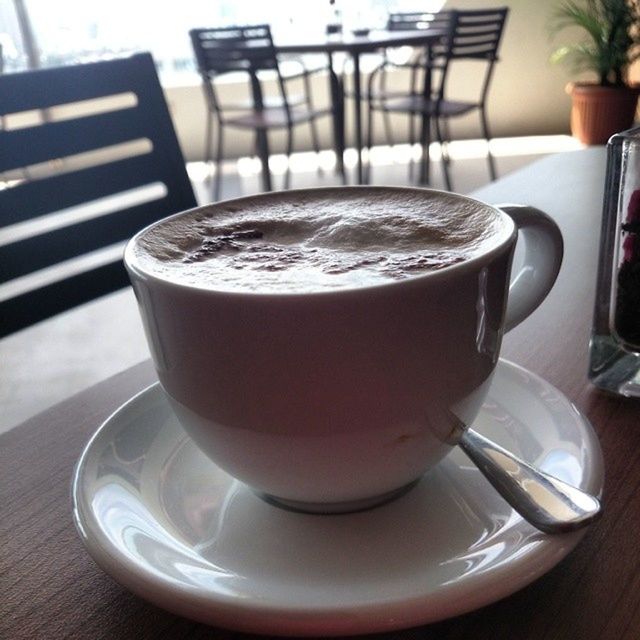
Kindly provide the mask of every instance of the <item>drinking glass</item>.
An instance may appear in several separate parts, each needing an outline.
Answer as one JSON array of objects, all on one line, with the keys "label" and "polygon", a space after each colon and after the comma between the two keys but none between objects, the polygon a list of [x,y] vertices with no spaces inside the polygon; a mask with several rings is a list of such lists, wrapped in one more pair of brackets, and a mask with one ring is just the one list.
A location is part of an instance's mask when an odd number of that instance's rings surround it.
[{"label": "drinking glass", "polygon": [[640,397],[640,127],[614,135],[609,141],[607,148],[607,164],[594,318],[590,347],[589,380],[600,388],[626,396]]}]

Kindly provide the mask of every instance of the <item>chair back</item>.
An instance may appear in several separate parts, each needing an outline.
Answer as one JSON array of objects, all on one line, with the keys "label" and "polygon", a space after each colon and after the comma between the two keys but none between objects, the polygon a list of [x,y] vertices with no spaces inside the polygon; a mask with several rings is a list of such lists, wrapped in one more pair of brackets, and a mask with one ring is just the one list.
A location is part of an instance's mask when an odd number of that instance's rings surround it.
[{"label": "chair back", "polygon": [[448,34],[441,42],[432,44],[429,49],[429,59],[433,61],[443,56],[449,50],[450,34],[452,27],[452,20],[454,12],[450,10],[443,10],[436,12],[398,12],[389,14],[387,24],[387,30],[392,31],[437,30],[441,30]]},{"label": "chair back", "polygon": [[[447,61],[446,57],[449,52],[453,33],[455,12],[451,10],[443,10],[436,12],[393,12],[388,15],[387,30],[396,31],[438,30],[446,34],[440,41],[431,43],[428,47],[418,48],[411,57],[407,66],[413,68],[410,77],[410,94],[422,93],[431,89],[426,85],[434,85],[430,74],[437,71],[441,71],[446,67]],[[385,84],[385,79],[383,74],[380,79],[383,87]],[[428,67],[429,74],[425,73]]]},{"label": "chair back", "polygon": [[442,42],[441,49],[435,53],[439,61],[434,67],[438,67],[439,79],[432,83],[432,98],[441,102],[445,99],[446,87],[453,62],[463,60],[473,60],[485,62],[484,76],[480,76],[480,94],[478,100],[478,105],[483,105],[487,97],[495,63],[498,59],[498,53],[509,9],[505,7],[491,9],[467,10],[452,10],[449,36]]},{"label": "chair back", "polygon": [[255,25],[219,28],[193,29],[189,33],[200,73],[210,76],[239,71],[252,72],[263,70],[276,70],[278,66],[276,53],[269,25]]},{"label": "chair back", "polygon": [[498,60],[498,52],[508,11],[507,7],[492,9],[468,10],[454,10],[455,25],[447,54],[450,59],[458,59],[462,58],[494,61]]},{"label": "chair back", "polygon": [[151,54],[141,53],[123,59],[0,75],[0,120],[6,125],[0,129],[0,337],[129,284],[122,260],[122,249],[127,239],[148,224],[197,204]]},{"label": "chair back", "polygon": [[[233,72],[245,72],[249,77],[254,110],[261,111],[264,107],[264,94],[259,75],[259,71],[272,71],[276,73],[280,95],[288,118],[290,118],[290,111],[285,84],[279,69],[278,60],[269,25],[251,25],[234,27],[195,29],[189,31],[199,71],[202,78],[205,95],[211,110],[222,120],[225,103],[219,99],[214,81],[217,76]],[[237,109],[232,105],[231,110]]]}]

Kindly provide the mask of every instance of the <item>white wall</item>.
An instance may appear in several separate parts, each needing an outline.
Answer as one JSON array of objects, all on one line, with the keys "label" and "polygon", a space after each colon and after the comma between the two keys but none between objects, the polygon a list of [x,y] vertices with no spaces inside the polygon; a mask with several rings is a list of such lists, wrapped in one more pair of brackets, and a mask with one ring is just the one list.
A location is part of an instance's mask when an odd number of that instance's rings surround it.
[{"label": "white wall", "polygon": [[[489,112],[495,136],[565,133],[569,130],[570,100],[564,88],[571,77],[567,68],[553,65],[549,61],[550,53],[563,42],[561,35],[551,40],[549,30],[551,15],[558,4],[557,0],[510,0],[501,4],[510,8],[500,53],[500,61],[496,66],[489,102]],[[459,0],[445,3],[449,8],[478,8],[486,4],[477,0]],[[461,74],[451,89],[463,91],[465,84],[473,81],[470,75]],[[468,126],[463,128],[462,134],[473,135],[472,129]]]},{"label": "white wall", "polygon": [[[501,53],[501,60],[496,67],[489,100],[489,117],[493,135],[497,137],[537,134],[568,133],[570,101],[564,90],[570,76],[567,69],[551,65],[548,60],[551,52],[562,39],[550,40],[548,26],[551,13],[557,4],[555,0],[510,0],[501,4],[510,7]],[[203,157],[206,113],[203,92],[195,77],[193,85],[165,88],[183,150],[188,160],[197,160]],[[451,95],[465,95],[477,84],[478,72],[473,62],[461,63],[450,83]],[[252,153],[252,136],[243,132],[234,131],[227,136],[225,157],[234,157]],[[458,138],[475,137],[479,133],[477,112],[451,124],[453,133]],[[466,8],[477,8],[488,5],[477,0],[459,0],[445,3],[447,7]],[[326,78],[317,77],[313,90],[323,101],[328,101]],[[330,148],[332,140],[329,119],[323,119],[321,133],[323,147]],[[300,126],[296,138],[298,149],[310,147],[307,127]],[[407,135],[406,117],[398,116],[394,128],[398,136]],[[281,136],[271,135],[273,151],[281,151],[283,147]],[[225,90],[231,98],[241,90],[237,86],[228,85]],[[351,104],[347,104],[347,134],[350,130]],[[382,133],[382,127],[377,123],[375,131]]]}]

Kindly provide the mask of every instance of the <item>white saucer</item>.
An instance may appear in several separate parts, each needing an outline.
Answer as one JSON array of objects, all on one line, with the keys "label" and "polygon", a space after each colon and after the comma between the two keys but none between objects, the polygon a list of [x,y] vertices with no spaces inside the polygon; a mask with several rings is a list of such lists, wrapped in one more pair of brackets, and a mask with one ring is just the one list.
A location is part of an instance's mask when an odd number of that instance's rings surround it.
[{"label": "white saucer", "polygon": [[[460,450],[455,450],[403,497],[369,511],[345,515],[310,515],[291,512],[268,504],[205,458],[177,424],[159,386],[155,384],[124,405],[103,424],[85,449],[76,469],[73,491],[75,523],[88,550],[100,566],[131,591],[168,610],[199,621],[240,631],[281,635],[342,635],[377,632],[420,625],[469,611],[499,599],[532,582],[559,562],[579,541],[584,532],[553,536],[542,534],[526,523],[500,498]],[[555,476],[600,495],[603,483],[603,465],[599,444],[588,422],[560,392],[538,377],[511,363],[500,361],[489,396],[475,426],[481,432]]]}]

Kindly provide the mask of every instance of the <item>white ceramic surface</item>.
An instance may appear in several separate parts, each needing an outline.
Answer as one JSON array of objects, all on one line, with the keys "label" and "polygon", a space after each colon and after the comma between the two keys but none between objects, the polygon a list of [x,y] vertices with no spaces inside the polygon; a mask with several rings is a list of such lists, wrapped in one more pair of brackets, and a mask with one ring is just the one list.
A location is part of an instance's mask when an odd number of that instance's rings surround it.
[{"label": "white ceramic surface", "polygon": [[[369,511],[343,515],[300,514],[269,505],[203,455],[177,423],[158,384],[131,399],[105,422],[89,443],[78,464],[73,487],[75,522],[86,547],[100,566],[131,591],[164,608],[198,621],[242,631],[283,635],[337,635],[377,632],[420,625],[466,612],[506,596],[536,579],[558,563],[579,541],[585,531],[558,536],[545,536],[526,523],[499,497],[459,449],[453,451],[404,496]],[[478,430],[548,472],[598,495],[603,488],[603,466],[600,448],[590,425],[561,393],[532,373],[501,360],[487,399],[475,424]]]},{"label": "white ceramic surface", "polygon": [[[381,187],[340,187],[268,193],[217,203],[158,222],[131,239],[125,251],[125,262],[137,298],[158,377],[181,424],[216,465],[257,490],[306,510],[339,511],[379,500],[415,481],[450,452],[450,434],[456,431],[458,419],[471,424],[484,399],[496,363],[504,330],[514,327],[536,308],[554,284],[562,256],[562,237],[556,224],[543,213],[530,207],[507,206],[507,213],[463,196],[424,189]],[[141,248],[155,229],[200,246],[184,229],[184,216],[208,220],[258,206],[266,217],[269,211],[303,209],[316,220],[350,208],[361,212],[354,225],[323,230],[310,244],[319,243],[326,232],[340,253],[365,229],[364,255],[376,257],[376,247],[403,241],[400,231],[383,232],[391,207],[408,215],[403,225],[435,208],[465,214],[471,227],[479,218],[488,237],[469,258],[443,268],[377,284],[322,290],[249,291],[217,289],[215,283],[182,282],[173,269],[161,268]],[[516,238],[523,238],[524,266],[509,279]],[[265,240],[277,242],[289,223],[285,215],[277,233],[266,230]]]}]

